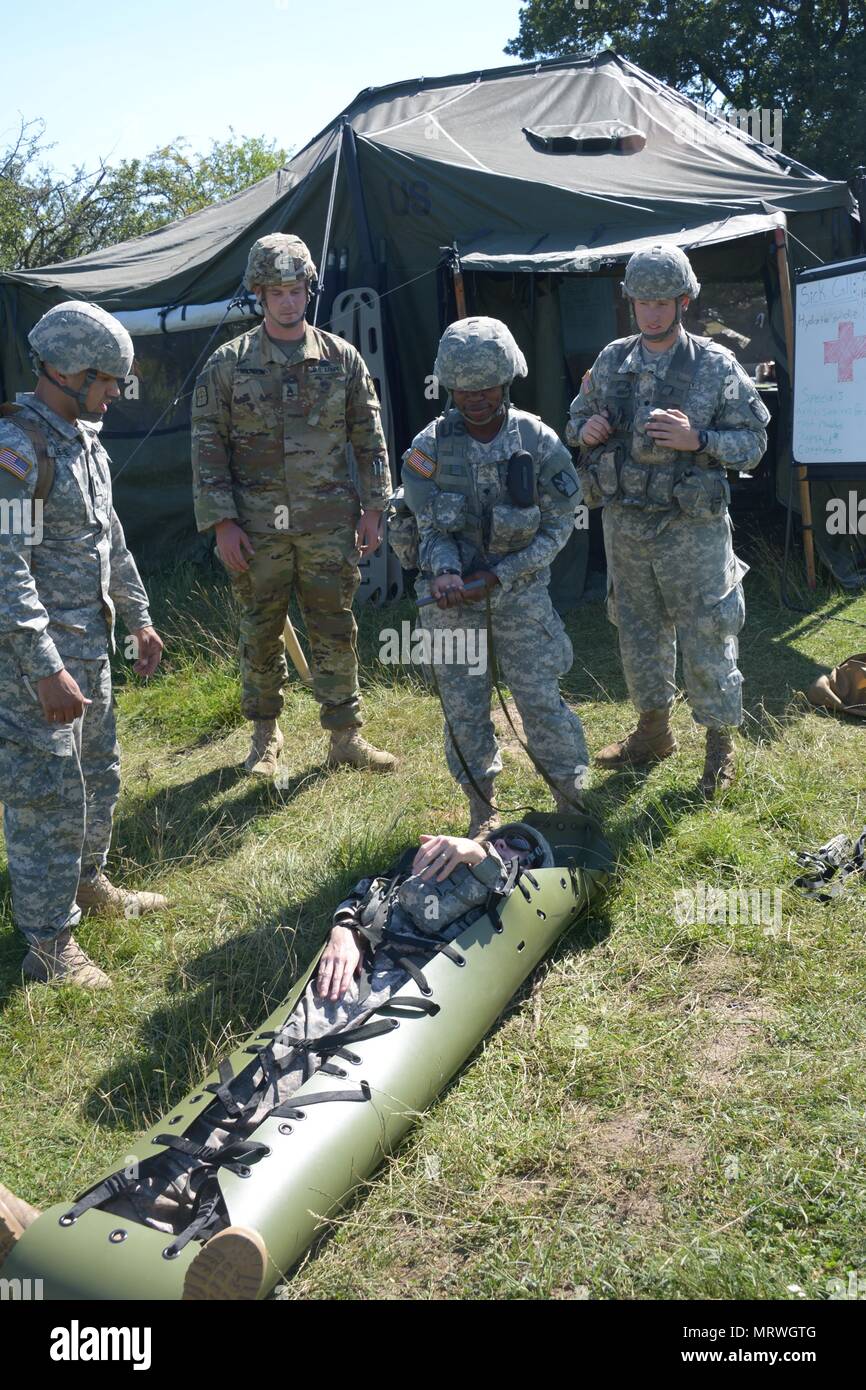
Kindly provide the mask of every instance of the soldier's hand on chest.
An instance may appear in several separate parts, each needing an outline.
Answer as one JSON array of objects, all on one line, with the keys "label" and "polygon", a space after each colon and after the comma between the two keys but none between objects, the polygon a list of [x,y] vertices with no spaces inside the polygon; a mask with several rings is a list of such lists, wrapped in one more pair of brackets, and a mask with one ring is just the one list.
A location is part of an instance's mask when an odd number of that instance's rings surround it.
[{"label": "soldier's hand on chest", "polygon": [[659,409],[653,411],[646,422],[645,431],[659,446],[685,451],[696,451],[699,446],[699,439],[688,418],[684,413],[677,409],[665,410]]},{"label": "soldier's hand on chest", "polygon": [[595,414],[588,418],[581,429],[579,438],[582,445],[593,447],[605,442],[611,434],[611,424],[604,414]]}]

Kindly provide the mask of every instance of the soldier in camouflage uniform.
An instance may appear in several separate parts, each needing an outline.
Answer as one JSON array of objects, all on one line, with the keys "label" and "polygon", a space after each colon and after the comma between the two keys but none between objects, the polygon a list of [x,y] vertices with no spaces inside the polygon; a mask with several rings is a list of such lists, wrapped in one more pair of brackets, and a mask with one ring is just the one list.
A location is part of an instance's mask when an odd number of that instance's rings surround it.
[{"label": "soldier in camouflage uniform", "polygon": [[22,966],[26,976],[38,981],[63,980],[97,988],[110,983],[75,942],[72,931],[84,910],[113,909],[133,915],[167,906],[161,895],[118,890],[103,874],[120,783],[109,661],[116,609],[137,641],[137,673],[150,676],[159,663],[163,645],[150,623],[147,596],[113,508],[109,459],[99,440],[102,416],[133,365],[133,343],[120,323],[97,306],[76,301],[55,306],[34,326],[29,338],[39,378],[35,391],[0,409],[0,787],[15,922],[31,946]]},{"label": "soldier in camouflage uniform", "polygon": [[746,615],[741,581],[748,568],[734,555],[727,506],[730,496],[724,469],[751,470],[766,450],[768,412],[751,381],[727,348],[685,332],[680,315],[701,288],[683,251],[669,244],[634,253],[627,265],[622,291],[630,299],[640,334],[608,344],[586,375],[571,408],[566,439],[581,450],[580,475],[587,504],[601,505],[608,566],[608,615],[618,628],[621,656],[630,695],[639,713],[638,728],[597,755],[602,766],[646,765],[671,754],[677,747],[668,721],[675,694],[677,638],[682,650],[686,690],[695,721],[707,728],[706,759],[700,786],[707,797],[731,784],[736,760],[731,730],[742,722],[742,677],[737,665],[738,635]]},{"label": "soldier in camouflage uniform", "polygon": [[[453,406],[418,435],[404,457],[403,482],[406,504],[417,520],[420,578],[417,593],[434,597],[437,604],[420,610],[434,645],[437,632],[462,630],[469,651],[472,641],[489,642],[522,718],[529,750],[555,784],[557,808],[577,805],[586,782],[588,757],[581,721],[561,698],[558,679],[572,667],[573,649],[548,593],[549,564],[566,543],[574,524],[580,489],[567,449],[541,420],[510,405],[509,388],[514,377],[527,374],[525,360],[507,327],[496,319],[474,317],[450,325],[441,340],[433,372],[453,396]],[[492,805],[494,779],[503,766],[490,714],[491,672],[476,673],[467,663],[448,659],[460,650],[442,643],[443,662],[433,662],[446,717],[446,757],[451,771],[470,802],[470,836],[488,832],[498,823]],[[478,578],[484,586],[470,597],[463,588]],[[492,634],[487,633],[487,599],[492,617]]]},{"label": "soldier in camouflage uniform", "polygon": [[[218,553],[229,572],[241,611],[240,652],[243,714],[253,722],[252,746],[245,767],[255,775],[273,776],[284,740],[278,722],[287,670],[282,634],[293,590],[305,617],[312,656],[313,691],[321,707],[321,724],[331,735],[328,762],[390,772],[397,760],[360,738],[361,718],[353,599],[360,580],[358,558],[380,544],[382,511],[390,492],[390,477],[376,391],[360,354],[351,344],[304,321],[316,269],[303,241],[274,233],[257,241],[250,250],[244,282],[260,301],[265,324],[223,345],[210,357],[195,385],[192,412],[192,450],[195,509],[199,531],[215,530]],[[349,473],[347,443],[351,444],[357,466],[360,495]]]}]

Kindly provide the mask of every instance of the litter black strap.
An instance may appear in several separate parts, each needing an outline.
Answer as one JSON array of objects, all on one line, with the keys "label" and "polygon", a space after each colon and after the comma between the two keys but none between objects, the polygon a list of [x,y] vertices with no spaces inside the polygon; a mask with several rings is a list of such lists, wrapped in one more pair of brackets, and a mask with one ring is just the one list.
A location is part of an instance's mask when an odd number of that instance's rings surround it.
[{"label": "litter black strap", "polygon": [[318,1104],[341,1101],[365,1103],[371,1099],[371,1089],[368,1082],[362,1081],[358,1090],[338,1090],[296,1096],[282,1103],[273,1110],[268,1118],[300,1118],[307,1107]]}]

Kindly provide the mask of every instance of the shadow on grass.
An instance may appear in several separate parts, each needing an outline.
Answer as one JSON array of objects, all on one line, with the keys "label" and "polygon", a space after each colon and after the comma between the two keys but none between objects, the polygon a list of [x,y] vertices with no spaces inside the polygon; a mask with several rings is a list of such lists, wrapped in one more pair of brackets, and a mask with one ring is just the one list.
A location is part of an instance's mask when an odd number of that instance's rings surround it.
[{"label": "shadow on grass", "polygon": [[[114,854],[142,864],[182,860],[192,855],[207,860],[214,860],[236,853],[236,837],[250,822],[271,811],[280,810],[302,790],[325,781],[331,773],[322,761],[297,771],[279,786],[269,780],[249,778],[242,765],[214,768],[185,783],[162,788],[153,795],[136,793],[126,799],[115,819]],[[222,801],[207,813],[203,809],[208,799],[239,786],[244,789],[230,800]]]}]

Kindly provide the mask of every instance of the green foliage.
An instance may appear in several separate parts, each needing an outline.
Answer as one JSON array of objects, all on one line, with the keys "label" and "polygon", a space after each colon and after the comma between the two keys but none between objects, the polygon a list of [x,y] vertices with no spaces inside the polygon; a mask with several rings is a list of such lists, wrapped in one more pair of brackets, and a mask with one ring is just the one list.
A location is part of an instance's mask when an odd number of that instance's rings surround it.
[{"label": "green foliage", "polygon": [[207,153],[193,153],[181,137],[141,159],[125,160],[113,167],[100,161],[94,171],[81,166],[66,180],[60,178],[47,161],[51,146],[45,142],[44,121],[23,121],[7,151],[0,151],[0,270],[27,269],[66,260],[149,232],[239,192],[285,165],[290,153],[262,136],[237,136],[233,130],[225,141],[213,140]]},{"label": "green foliage", "polygon": [[737,110],[782,110],[782,151],[830,177],[848,178],[866,158],[866,5],[845,0],[799,0],[770,4],[747,0],[683,5],[675,0],[592,0],[582,9],[570,0],[529,0],[520,10],[520,31],[504,50],[526,60],[609,48],[702,103]]}]

